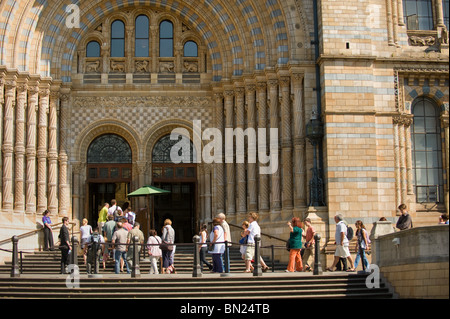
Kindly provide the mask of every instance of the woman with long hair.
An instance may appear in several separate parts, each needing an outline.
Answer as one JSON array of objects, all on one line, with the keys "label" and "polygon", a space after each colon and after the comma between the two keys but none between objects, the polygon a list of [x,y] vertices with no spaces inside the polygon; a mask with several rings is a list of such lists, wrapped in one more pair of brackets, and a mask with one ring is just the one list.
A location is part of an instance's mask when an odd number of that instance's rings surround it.
[{"label": "woman with long hair", "polygon": [[370,241],[368,235],[368,233],[365,227],[365,226],[361,220],[357,220],[355,223],[357,240],[356,249],[357,253],[354,264],[354,268],[349,269],[346,271],[356,271],[357,268],[360,260],[362,258],[365,268],[366,272],[367,271],[369,267],[369,263],[365,253],[365,251],[369,249],[369,245]]}]

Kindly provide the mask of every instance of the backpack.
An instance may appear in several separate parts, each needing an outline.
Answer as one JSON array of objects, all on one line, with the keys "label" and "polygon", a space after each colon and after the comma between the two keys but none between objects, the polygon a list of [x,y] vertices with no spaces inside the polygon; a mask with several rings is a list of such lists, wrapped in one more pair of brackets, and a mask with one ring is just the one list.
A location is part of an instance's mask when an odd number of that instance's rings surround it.
[{"label": "backpack", "polygon": [[98,232],[94,232],[91,236],[91,245],[90,243],[89,248],[93,249],[94,243],[99,251],[102,248],[100,244],[100,234]]},{"label": "backpack", "polygon": [[348,226],[347,229],[347,238],[350,242],[352,240],[354,236],[354,232],[352,228],[353,227]]}]

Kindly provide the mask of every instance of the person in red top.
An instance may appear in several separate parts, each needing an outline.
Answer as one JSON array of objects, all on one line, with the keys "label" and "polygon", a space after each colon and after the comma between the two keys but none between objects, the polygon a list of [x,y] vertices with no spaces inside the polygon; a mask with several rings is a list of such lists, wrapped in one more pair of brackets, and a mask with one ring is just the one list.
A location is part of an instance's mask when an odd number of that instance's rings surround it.
[{"label": "person in red top", "polygon": [[[302,236],[306,237],[305,238],[304,252],[302,257],[302,261],[304,266],[304,271],[311,271],[311,266],[314,263],[314,242],[315,244],[314,236],[316,233],[314,228],[311,224],[311,220],[307,217],[304,221],[306,228],[307,226],[306,234]],[[308,261],[309,257],[312,257],[312,261],[311,265],[307,263],[309,262]]]}]

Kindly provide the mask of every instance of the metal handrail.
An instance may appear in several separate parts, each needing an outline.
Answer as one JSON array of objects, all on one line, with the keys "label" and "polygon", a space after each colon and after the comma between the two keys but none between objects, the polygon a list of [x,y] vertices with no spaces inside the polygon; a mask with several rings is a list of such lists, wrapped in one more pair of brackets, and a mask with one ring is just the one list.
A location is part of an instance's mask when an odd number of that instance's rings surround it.
[{"label": "metal handrail", "polygon": [[[22,239],[36,234],[37,233],[44,230],[44,227],[42,228],[31,231],[25,233],[20,235],[17,235],[18,239]],[[8,238],[1,241],[0,240],[0,245],[3,245],[11,242],[11,238]],[[61,223],[54,224],[53,223],[52,228],[57,228],[63,225],[62,221]],[[75,222],[69,222],[70,225],[72,225],[72,236],[73,234],[73,229],[76,224]]]},{"label": "metal handrail", "polygon": [[[288,241],[283,239],[282,239],[275,236],[274,236],[261,232],[261,236],[265,236],[271,239],[274,239],[282,242],[285,243]],[[238,226],[234,224],[228,223],[228,225],[233,227],[238,228],[242,230],[242,227]]]}]

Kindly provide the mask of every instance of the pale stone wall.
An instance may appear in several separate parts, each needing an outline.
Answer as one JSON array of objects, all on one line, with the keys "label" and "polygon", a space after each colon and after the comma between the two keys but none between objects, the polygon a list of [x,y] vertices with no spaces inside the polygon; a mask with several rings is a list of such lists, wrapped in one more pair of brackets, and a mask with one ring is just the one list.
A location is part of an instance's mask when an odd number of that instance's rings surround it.
[{"label": "pale stone wall", "polygon": [[396,293],[402,298],[449,298],[449,230],[448,225],[437,225],[435,226],[423,227],[397,232],[379,237],[372,242],[372,247],[373,257],[372,262],[378,266],[381,272],[394,288]]}]

